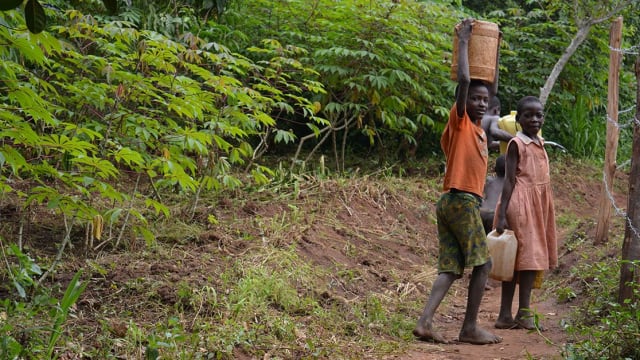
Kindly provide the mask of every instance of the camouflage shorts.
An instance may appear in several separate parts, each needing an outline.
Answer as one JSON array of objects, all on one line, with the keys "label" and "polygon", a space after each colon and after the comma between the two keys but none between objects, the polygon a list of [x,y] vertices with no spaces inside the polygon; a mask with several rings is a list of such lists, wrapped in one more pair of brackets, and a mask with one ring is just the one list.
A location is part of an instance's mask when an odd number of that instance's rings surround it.
[{"label": "camouflage shorts", "polygon": [[472,267],[484,264],[491,260],[486,241],[486,236],[480,214],[480,200],[471,194],[463,193],[445,193],[439,199],[436,209],[439,243],[439,259],[438,272],[451,272],[461,276],[465,267]]}]

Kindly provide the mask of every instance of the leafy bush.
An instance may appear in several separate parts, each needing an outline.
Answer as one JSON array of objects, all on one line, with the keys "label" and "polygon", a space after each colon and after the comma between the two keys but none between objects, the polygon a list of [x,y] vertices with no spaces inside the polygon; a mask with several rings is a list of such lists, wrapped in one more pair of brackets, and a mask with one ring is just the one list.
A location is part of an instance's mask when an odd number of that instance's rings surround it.
[{"label": "leafy bush", "polygon": [[[86,15],[76,10],[56,13],[57,25],[51,25],[51,31],[36,35],[14,30],[25,22],[14,9],[4,13],[7,25],[0,28],[0,39],[6,44],[0,52],[3,59],[0,116],[2,146],[0,150],[0,181],[4,193],[13,192],[24,205],[45,205],[65,219],[65,234],[71,234],[74,227],[82,227],[98,218],[104,218],[109,230],[117,223],[120,230],[106,234],[118,245],[126,232],[152,243],[154,236],[148,228],[148,216],[171,216],[162,195],[177,190],[194,196],[196,204],[200,191],[232,189],[248,181],[266,183],[273,172],[257,161],[268,142],[288,142],[294,138],[288,130],[276,127],[275,114],[294,114],[313,123],[323,123],[316,115],[319,106],[300,94],[323,94],[323,86],[311,79],[315,72],[292,58],[299,51],[294,47],[283,48],[278,42],[264,42],[265,47],[255,46],[251,51],[269,55],[258,63],[230,51],[222,44],[206,41],[186,31],[172,39],[153,31],[134,28],[130,22],[111,19],[103,24],[101,16]],[[118,187],[124,178],[133,179],[133,188]],[[149,209],[149,214],[132,208],[137,201]],[[242,178],[234,168],[249,171],[251,178]],[[30,184],[22,191],[23,178]]]},{"label": "leafy bush", "polygon": [[[567,345],[564,356],[568,359],[635,359],[640,357],[640,350],[637,346],[638,335],[640,334],[640,305],[637,301],[628,301],[624,304],[618,304],[617,299],[618,282],[620,270],[619,262],[599,262],[592,264],[584,264],[575,272],[582,279],[583,291],[582,297],[584,301],[574,313],[575,324],[566,328],[574,338],[574,342]],[[640,295],[640,284],[633,284],[636,300]],[[634,266],[638,266],[637,262]]]},{"label": "leafy bush", "polygon": [[[377,145],[381,151],[381,160],[402,141],[416,144],[415,134],[431,131],[436,123],[445,119],[452,101],[454,83],[448,78],[451,58],[451,37],[453,26],[462,15],[441,2],[399,2],[351,0],[339,2],[320,1],[263,1],[243,2],[234,10],[229,11],[222,17],[242,29],[249,39],[273,38],[284,44],[292,44],[303,49],[308,53],[298,59],[319,73],[319,78],[328,92],[310,97],[321,104],[321,114],[331,125],[318,128],[315,124],[307,124],[311,129],[298,134],[318,137],[322,143],[333,132],[339,133],[340,139],[333,138],[333,149],[344,157],[346,146],[351,150]],[[222,28],[218,33],[228,33]]]}]

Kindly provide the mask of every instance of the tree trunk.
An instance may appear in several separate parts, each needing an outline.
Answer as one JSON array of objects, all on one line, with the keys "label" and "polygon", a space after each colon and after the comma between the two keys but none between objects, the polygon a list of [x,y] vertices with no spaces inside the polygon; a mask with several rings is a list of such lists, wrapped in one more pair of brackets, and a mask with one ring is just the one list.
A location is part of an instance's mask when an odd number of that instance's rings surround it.
[{"label": "tree trunk", "polygon": [[[556,63],[551,73],[547,79],[544,86],[540,90],[540,100],[544,108],[552,89],[560,74],[571,57],[587,37],[592,26],[607,21],[631,4],[636,0],[609,1],[605,6],[599,1],[592,1],[592,4],[584,3],[580,6],[577,1],[573,2],[575,7],[583,6],[585,8],[581,11],[577,11],[578,9],[574,9],[575,22],[578,30],[574,37],[562,56]],[[591,14],[581,19],[578,14]],[[600,5],[597,10],[593,13],[596,4]]]},{"label": "tree trunk", "polygon": [[608,82],[608,97],[607,116],[605,160],[603,174],[603,184],[600,201],[595,239],[595,244],[601,244],[607,240],[612,209],[611,198],[613,183],[616,167],[616,158],[619,136],[618,117],[619,70],[622,57],[620,50],[622,34],[622,17],[618,17],[611,25],[610,36],[610,66]]},{"label": "tree trunk", "polygon": [[539,97],[544,109],[544,107],[552,89],[560,74],[572,56],[587,37],[592,25],[589,23],[580,28],[563,54],[556,63],[540,92],[540,97]]},{"label": "tree trunk", "polygon": [[625,237],[622,250],[622,256],[623,262],[621,266],[621,272],[618,298],[620,303],[624,304],[626,300],[634,300],[633,283],[637,284],[640,283],[640,272],[637,264],[635,267],[630,261],[640,260],[640,155],[640,56],[638,56],[635,66],[635,71],[637,83],[636,113],[635,117],[631,170],[629,178],[629,189],[627,214],[628,218],[625,230]]}]

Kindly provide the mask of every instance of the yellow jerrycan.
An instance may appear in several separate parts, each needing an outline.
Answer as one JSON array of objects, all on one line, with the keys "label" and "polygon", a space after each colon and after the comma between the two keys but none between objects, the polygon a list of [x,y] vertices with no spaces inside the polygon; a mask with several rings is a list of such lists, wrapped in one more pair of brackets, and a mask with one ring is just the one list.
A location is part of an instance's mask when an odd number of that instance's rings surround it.
[{"label": "yellow jerrycan", "polygon": [[[501,129],[506,131],[515,136],[517,132],[521,130],[521,126],[516,122],[516,117],[517,111],[512,110],[509,115],[505,115],[498,120],[498,127]],[[500,154],[505,154],[506,152],[508,143],[504,141],[500,141]]]}]

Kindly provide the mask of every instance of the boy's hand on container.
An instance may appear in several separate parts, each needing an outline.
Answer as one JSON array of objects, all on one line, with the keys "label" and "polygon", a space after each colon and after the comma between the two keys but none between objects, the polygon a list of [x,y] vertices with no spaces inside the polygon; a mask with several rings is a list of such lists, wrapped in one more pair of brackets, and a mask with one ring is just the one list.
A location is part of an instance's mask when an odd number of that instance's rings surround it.
[{"label": "boy's hand on container", "polygon": [[456,25],[455,29],[458,36],[459,40],[466,40],[470,39],[472,30],[472,26],[475,19],[471,18],[468,18],[461,21],[461,22]]}]

